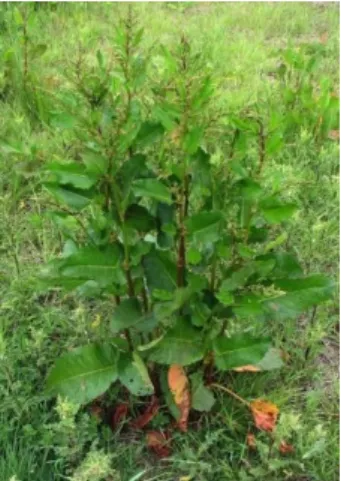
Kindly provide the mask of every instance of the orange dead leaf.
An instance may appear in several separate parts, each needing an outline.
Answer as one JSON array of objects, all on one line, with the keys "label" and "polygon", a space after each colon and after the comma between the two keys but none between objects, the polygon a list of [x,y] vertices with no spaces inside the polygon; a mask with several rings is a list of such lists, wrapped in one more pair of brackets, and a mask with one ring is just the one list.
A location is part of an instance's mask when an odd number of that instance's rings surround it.
[{"label": "orange dead leaf", "polygon": [[253,450],[257,449],[256,448],[256,439],[254,434],[252,433],[247,433],[246,443],[249,448]]},{"label": "orange dead leaf", "polygon": [[140,429],[147,425],[153,418],[157,413],[159,409],[159,405],[158,400],[155,395],[154,397],[153,395],[151,402],[143,413],[139,416],[131,423],[133,428],[138,429]]},{"label": "orange dead leaf", "polygon": [[294,451],[294,446],[290,444],[283,440],[280,444],[279,447],[279,451],[283,454],[293,453]]},{"label": "orange dead leaf", "polygon": [[173,396],[175,403],[179,409],[180,413],[180,417],[178,421],[178,425],[179,429],[183,431],[187,431],[188,419],[190,408],[191,402],[190,397],[189,384],[188,379],[184,370],[182,366],[174,364],[170,366],[168,373],[168,384]]},{"label": "orange dead leaf", "polygon": [[156,431],[149,431],[147,434],[147,446],[155,452],[157,456],[161,458],[168,457],[170,454],[169,440],[169,436],[162,432]]},{"label": "orange dead leaf", "polygon": [[274,430],[277,421],[279,410],[276,405],[270,402],[259,399],[261,400],[256,400],[250,403],[250,406],[256,427],[259,429],[270,432]]},{"label": "orange dead leaf", "polygon": [[262,370],[259,367],[251,365],[246,365],[244,366],[238,367],[233,369],[234,371],[239,372],[258,372]]}]

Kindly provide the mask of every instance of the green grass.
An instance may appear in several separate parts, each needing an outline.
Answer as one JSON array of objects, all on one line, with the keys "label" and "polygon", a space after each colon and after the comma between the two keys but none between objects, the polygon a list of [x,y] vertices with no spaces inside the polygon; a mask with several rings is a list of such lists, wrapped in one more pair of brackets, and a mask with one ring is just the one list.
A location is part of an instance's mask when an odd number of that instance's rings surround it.
[{"label": "green grass", "polygon": [[[270,374],[233,373],[220,381],[247,399],[265,397],[276,403],[284,415],[279,428],[294,444],[296,453],[285,457],[268,451],[269,439],[260,433],[258,452],[250,452],[245,445],[245,434],[252,424],[246,410],[225,394],[217,393],[218,400],[214,412],[193,422],[187,434],[173,433],[171,458],[160,462],[147,451],[143,434],[98,429],[88,415],[58,417],[54,402],[45,402],[43,392],[45,375],[55,356],[92,336],[94,328],[92,324],[95,314],[106,312],[106,306],[92,306],[71,296],[58,296],[41,292],[36,277],[38,270],[59,248],[58,230],[44,213],[46,199],[39,186],[39,168],[44,162],[66,154],[67,134],[60,135],[42,123],[40,113],[48,106],[53,109],[53,91],[66,89],[65,73],[76,58],[79,45],[87,49],[91,60],[98,48],[110,51],[113,27],[124,5],[75,3],[40,7],[34,12],[30,32],[33,43],[47,43],[47,52],[28,66],[37,81],[29,99],[22,96],[18,74],[21,70],[13,68],[10,94],[0,99],[0,150],[1,200],[0,223],[1,254],[0,263],[0,481],[62,480],[79,465],[89,449],[104,449],[112,459],[112,465],[120,474],[122,481],[144,480],[182,481],[247,481],[251,480],[334,481],[338,478],[338,333],[338,304],[336,298],[318,309],[314,318],[310,312],[301,318],[271,326],[271,335],[291,355],[284,369]],[[161,4],[143,3],[137,6],[141,23],[145,25],[144,49],[155,48],[154,62],[158,62],[157,47],[162,42],[172,49],[183,30],[196,51],[203,53],[208,69],[213,71],[219,91],[219,108],[228,113],[235,112],[255,101],[265,101],[274,89],[274,81],[268,74],[278,63],[277,48],[316,42],[323,33],[328,32],[327,53],[319,68],[319,76],[328,76],[337,88],[338,80],[339,11],[337,4],[281,3],[167,3]],[[323,272],[338,280],[338,144],[329,141],[318,148],[312,143],[308,132],[302,132],[294,146],[289,145],[265,166],[265,182],[276,183],[300,204],[300,212],[288,229],[290,244],[303,263],[306,272]],[[18,30],[10,19],[15,6],[0,5],[0,25],[10,25],[0,33],[0,95],[6,64],[5,54],[10,47],[13,51],[16,65],[22,65],[22,47]]]}]

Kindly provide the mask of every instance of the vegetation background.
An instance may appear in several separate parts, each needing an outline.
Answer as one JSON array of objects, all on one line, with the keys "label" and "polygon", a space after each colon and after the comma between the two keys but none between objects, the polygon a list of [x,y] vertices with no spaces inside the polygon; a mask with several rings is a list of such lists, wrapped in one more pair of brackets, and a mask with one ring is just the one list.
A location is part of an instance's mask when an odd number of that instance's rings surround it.
[{"label": "vegetation background", "polygon": [[[89,310],[84,302],[72,296],[47,295],[40,292],[36,275],[43,264],[50,259],[59,247],[58,229],[44,213],[46,198],[40,187],[40,169],[44,162],[67,153],[67,133],[49,122],[49,113],[53,111],[54,95],[68,87],[67,73],[81,47],[95,58],[97,50],[110,51],[114,25],[125,8],[124,4],[88,3],[11,4],[7,2],[0,5],[0,144],[1,237],[0,282],[0,479],[4,481],[35,481],[71,479],[75,481],[192,480],[252,480],[333,481],[338,479],[338,296],[327,304],[293,322],[279,323],[273,328],[273,336],[283,339],[290,358],[286,367],[279,372],[256,376],[250,374],[229,376],[228,383],[246,398],[268,396],[283,412],[279,428],[292,436],[295,451],[289,458],[271,454],[260,439],[258,453],[249,452],[245,442],[245,418],[233,401],[221,395],[215,416],[202,417],[199,429],[174,436],[172,457],[158,463],[147,451],[143,436],[128,437],[120,431],[105,430],[99,437],[95,418],[86,412],[76,416],[74,405],[61,401],[56,404],[45,401],[42,392],[46,374],[55,356],[88,337],[100,327],[101,306]],[[143,47],[151,52],[153,61],[158,63],[158,46],[163,43],[170,49],[184,32],[195,50],[201,53],[220,86],[216,109],[231,114],[254,102],[265,105],[270,98],[282,102],[276,70],[281,60],[279,48],[323,45],[323,53],[313,75],[319,80],[327,78],[339,96],[339,5],[335,3],[165,3],[135,5],[140,21],[145,28]],[[323,272],[338,280],[338,180],[339,148],[336,130],[320,140],[303,124],[298,126],[293,142],[285,144],[264,166],[264,181],[277,184],[300,204],[300,210],[287,229],[290,241],[307,272]],[[217,138],[215,162],[223,162],[224,143]],[[26,19],[27,31],[23,33],[22,18]],[[31,88],[22,88],[29,80]]]}]

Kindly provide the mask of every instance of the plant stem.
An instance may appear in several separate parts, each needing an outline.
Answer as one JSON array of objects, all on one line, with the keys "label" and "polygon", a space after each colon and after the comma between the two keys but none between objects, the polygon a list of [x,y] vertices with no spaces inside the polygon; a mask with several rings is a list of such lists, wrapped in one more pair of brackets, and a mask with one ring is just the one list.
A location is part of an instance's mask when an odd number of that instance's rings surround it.
[{"label": "plant stem", "polygon": [[145,286],[143,286],[142,289],[141,293],[143,305],[145,313],[147,313],[149,310],[148,299],[147,292]]},{"label": "plant stem", "polygon": [[214,293],[215,287],[216,276],[217,264],[217,255],[215,251],[213,258],[212,266],[211,270],[210,289],[212,293]]},{"label": "plant stem", "polygon": [[266,137],[265,135],[263,122],[259,119],[258,118],[259,130],[258,136],[259,140],[259,158],[258,175],[260,175],[262,171],[264,165],[265,159],[265,149]]},{"label": "plant stem", "polygon": [[189,180],[187,174],[184,177],[184,183],[181,192],[179,210],[179,235],[180,233],[179,242],[178,252],[177,271],[177,286],[182,288],[185,284],[186,257],[186,252],[185,229],[184,221],[188,210],[188,195],[189,190],[188,185]]},{"label": "plant stem", "polygon": [[210,387],[216,388],[222,390],[230,395],[243,404],[250,408],[250,403],[241,397],[231,390],[225,387],[215,383],[214,383],[210,385],[212,386]]}]

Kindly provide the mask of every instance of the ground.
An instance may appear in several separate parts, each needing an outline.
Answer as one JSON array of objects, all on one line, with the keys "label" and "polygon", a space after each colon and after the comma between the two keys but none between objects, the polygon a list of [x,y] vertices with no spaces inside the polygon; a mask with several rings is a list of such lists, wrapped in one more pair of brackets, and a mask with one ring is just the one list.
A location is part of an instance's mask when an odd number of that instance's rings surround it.
[{"label": "ground", "polygon": [[[218,400],[214,413],[193,421],[187,434],[174,433],[171,457],[160,461],[147,452],[144,434],[98,429],[94,416],[84,413],[74,419],[73,407],[60,401],[56,409],[55,401],[43,397],[45,376],[55,357],[73,344],[93,336],[93,329],[99,329],[85,303],[76,298],[41,292],[36,274],[59,248],[58,231],[44,214],[46,197],[41,192],[39,173],[40,166],[63,148],[63,139],[50,128],[38,126],[22,96],[14,68],[11,72],[11,96],[6,95],[5,73],[8,50],[21,51],[22,37],[15,23],[8,23],[15,9],[4,4],[0,8],[0,170],[1,174],[0,355],[0,479],[4,481],[36,481],[65,479],[66,466],[73,466],[73,480],[154,480],[247,481],[251,480],[334,481],[338,479],[338,441],[339,431],[338,396],[338,292],[331,301],[293,321],[274,325],[271,334],[276,341],[281,341],[288,357],[285,367],[270,374],[234,373],[221,381],[248,399],[263,397],[277,403],[282,414],[279,429],[288,434],[295,449],[294,453],[286,456],[270,452],[268,438],[260,433],[256,453],[248,449],[244,440],[251,422],[242,407],[222,392],[217,393]],[[183,31],[196,50],[204,55],[220,89],[219,106],[227,112],[236,112],[246,104],[263,101],[277,80],[271,74],[278,65],[278,48],[319,43],[326,45],[326,53],[317,71],[332,82],[338,95],[339,6],[335,3],[181,3],[164,2],[139,4],[139,20],[145,28],[144,49],[153,49],[163,43],[172,47]],[[328,141],[318,146],[310,142],[310,132],[303,129],[296,146],[288,146],[265,167],[265,181],[276,182],[300,203],[300,211],[288,228],[291,245],[304,265],[305,272],[323,272],[338,282],[338,142]],[[42,89],[47,92],[62,91],[67,85],[66,71],[75,58],[79,45],[91,51],[110,49],[113,26],[120,12],[120,6],[108,3],[94,4],[79,3],[58,5],[54,2],[36,7],[28,30],[33,43],[47,45],[47,52],[27,67],[40,75]],[[87,475],[84,459],[89,450],[94,453],[89,463],[102,469],[104,474]],[[111,463],[106,472],[104,467],[109,458]]]}]

